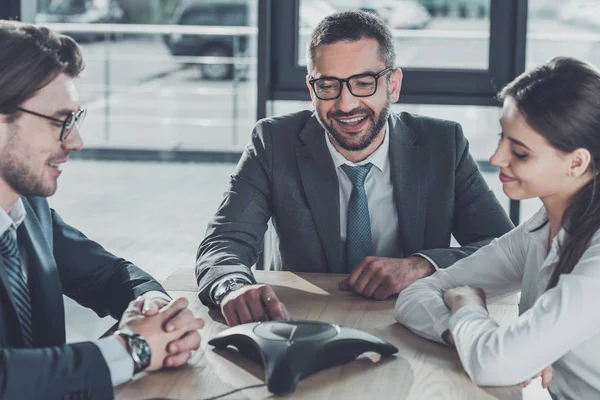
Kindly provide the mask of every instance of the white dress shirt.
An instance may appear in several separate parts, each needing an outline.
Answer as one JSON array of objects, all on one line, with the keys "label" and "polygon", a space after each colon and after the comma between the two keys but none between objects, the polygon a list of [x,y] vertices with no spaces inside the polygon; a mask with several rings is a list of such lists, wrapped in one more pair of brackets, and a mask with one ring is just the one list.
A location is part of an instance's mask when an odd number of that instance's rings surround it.
[{"label": "white dress shirt", "polygon": [[[93,343],[100,349],[109,369],[113,386],[116,386],[131,379],[133,375],[134,365],[132,357],[115,336],[110,336],[93,341]],[[12,206],[7,214],[0,206],[0,235],[4,235],[5,231],[10,229],[16,240],[16,231],[27,215],[22,200],[19,198],[17,202]],[[26,282],[28,277],[27,258],[27,254],[24,250],[22,244],[18,244],[20,249],[22,270],[23,276]],[[170,297],[159,291],[150,291],[143,294],[143,297],[149,299],[158,297],[170,300]]]},{"label": "white dress shirt", "polygon": [[[528,221],[447,269],[437,271],[434,275],[418,281],[402,292],[396,302],[395,319],[421,336],[443,343],[441,336],[446,330],[450,330],[463,366],[474,382],[486,386],[502,386],[519,384],[534,376],[549,365],[553,365],[553,377],[549,389],[557,399],[600,399],[600,317],[598,309],[600,302],[600,231],[596,232],[586,250],[572,272],[561,276],[556,287],[546,291],[547,283],[557,262],[559,245],[565,234],[564,230],[560,231],[548,252],[549,223],[536,231],[548,219],[543,208]],[[470,305],[462,308],[452,316],[443,301],[444,290],[463,285],[483,288],[489,300],[521,290],[518,321],[507,326],[499,326],[482,306]]]},{"label": "white dress shirt", "polygon": [[388,257],[400,257],[402,253],[398,242],[398,216],[390,172],[389,151],[389,127],[386,123],[383,142],[368,158],[358,163],[354,163],[348,160],[335,149],[326,131],[326,143],[334,164],[339,183],[340,213],[340,237],[343,244],[345,244],[347,235],[347,219],[348,205],[353,186],[352,182],[340,167],[345,164],[353,167],[369,163],[373,165],[366,178],[364,186],[367,197],[371,227],[371,236],[373,256]]}]

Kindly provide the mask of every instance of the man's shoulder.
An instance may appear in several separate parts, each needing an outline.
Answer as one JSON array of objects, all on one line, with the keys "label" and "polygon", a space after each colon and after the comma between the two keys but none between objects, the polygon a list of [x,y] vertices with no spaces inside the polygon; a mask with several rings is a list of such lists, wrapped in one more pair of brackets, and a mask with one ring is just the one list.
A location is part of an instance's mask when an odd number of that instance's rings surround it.
[{"label": "man's shoulder", "polygon": [[398,113],[393,113],[394,117],[411,130],[420,135],[430,135],[449,134],[454,133],[460,124],[455,121],[417,114],[405,112]]},{"label": "man's shoulder", "polygon": [[312,110],[304,110],[296,112],[262,119],[256,123],[255,132],[260,135],[264,135],[267,129],[272,136],[284,136],[287,138],[297,137],[307,126],[311,122],[315,123],[316,119]]}]

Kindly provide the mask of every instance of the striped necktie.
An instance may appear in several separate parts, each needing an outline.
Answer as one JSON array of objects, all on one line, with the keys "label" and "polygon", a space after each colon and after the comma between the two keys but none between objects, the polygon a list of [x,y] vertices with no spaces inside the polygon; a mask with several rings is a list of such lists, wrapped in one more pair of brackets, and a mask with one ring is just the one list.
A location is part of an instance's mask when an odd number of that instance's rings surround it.
[{"label": "striped necktie", "polygon": [[32,325],[32,313],[30,293],[22,272],[21,260],[16,240],[13,229],[9,227],[0,238],[0,254],[4,262],[5,269],[12,292],[16,310],[22,330],[25,344],[26,347],[32,347],[33,342]]},{"label": "striped necktie", "polygon": [[372,250],[370,217],[367,198],[364,185],[367,176],[372,166],[371,162],[367,164],[353,167],[345,164],[340,167],[352,182],[353,186],[348,205],[347,224],[346,251],[348,272],[351,272],[363,258],[372,255]]}]

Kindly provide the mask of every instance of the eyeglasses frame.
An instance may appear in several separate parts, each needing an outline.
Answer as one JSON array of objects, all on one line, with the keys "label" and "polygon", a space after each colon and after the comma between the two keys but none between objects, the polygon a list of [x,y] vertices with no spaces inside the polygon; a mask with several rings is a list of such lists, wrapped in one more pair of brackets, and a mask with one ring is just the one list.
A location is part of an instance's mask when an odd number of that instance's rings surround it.
[{"label": "eyeglasses frame", "polygon": [[[326,101],[330,100],[334,100],[340,97],[342,92],[344,83],[345,83],[349,91],[353,96],[361,98],[370,97],[374,95],[377,91],[378,87],[378,82],[379,78],[392,71],[395,70],[395,67],[389,67],[377,73],[366,73],[356,74],[344,79],[333,77],[327,77],[315,78],[309,79],[309,83],[313,89],[313,91],[318,99]],[[352,88],[350,84],[350,80],[358,77],[362,77],[367,76],[375,78],[375,88],[372,94],[368,95],[357,95],[353,93]],[[319,96],[315,87],[315,83],[320,80],[337,80],[339,83],[339,91],[336,97],[324,99]]]},{"label": "eyeglasses frame", "polygon": [[[80,119],[84,119],[87,113],[87,109],[81,107],[76,111],[71,112],[69,116],[64,120],[59,119],[46,115],[29,110],[21,107],[17,107],[17,110],[22,112],[36,116],[41,118],[62,124],[61,131],[59,138],[61,142],[66,140],[71,132],[74,125],[77,124]],[[72,121],[71,126],[67,127],[67,123]]]}]

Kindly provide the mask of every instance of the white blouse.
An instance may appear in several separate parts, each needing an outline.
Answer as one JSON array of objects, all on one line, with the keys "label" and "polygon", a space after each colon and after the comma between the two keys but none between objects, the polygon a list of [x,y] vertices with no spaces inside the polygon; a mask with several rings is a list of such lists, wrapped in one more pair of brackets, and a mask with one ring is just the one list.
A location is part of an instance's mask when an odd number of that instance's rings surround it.
[{"label": "white blouse", "polygon": [[[447,269],[437,271],[434,275],[416,282],[399,295],[395,309],[396,320],[423,337],[443,343],[441,336],[448,328],[453,336],[460,359],[467,373],[476,384],[484,386],[503,386],[519,384],[532,377],[552,363],[553,377],[549,389],[558,399],[600,399],[600,229],[593,237],[588,247],[571,273],[561,276],[556,287],[545,290],[558,257],[557,250],[565,233],[562,229],[553,242],[550,252],[545,251],[549,232],[549,224],[534,232],[547,218],[543,207],[529,220],[503,236]],[[483,288],[489,301],[521,290],[518,321],[508,326],[499,326],[482,306],[471,305],[464,307],[451,316],[443,300],[443,294],[446,289],[464,285]]]}]

